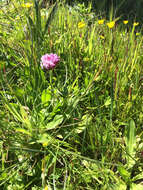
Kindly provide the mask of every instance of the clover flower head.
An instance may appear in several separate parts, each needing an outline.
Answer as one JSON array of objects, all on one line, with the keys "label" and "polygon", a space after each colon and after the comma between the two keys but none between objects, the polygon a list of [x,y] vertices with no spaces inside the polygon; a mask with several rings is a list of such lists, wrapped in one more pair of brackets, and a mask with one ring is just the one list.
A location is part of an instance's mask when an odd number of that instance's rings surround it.
[{"label": "clover flower head", "polygon": [[42,69],[47,70],[49,70],[55,68],[55,67],[60,60],[59,56],[56,55],[56,54],[50,53],[52,54],[46,54],[41,57],[41,64],[40,64]]}]

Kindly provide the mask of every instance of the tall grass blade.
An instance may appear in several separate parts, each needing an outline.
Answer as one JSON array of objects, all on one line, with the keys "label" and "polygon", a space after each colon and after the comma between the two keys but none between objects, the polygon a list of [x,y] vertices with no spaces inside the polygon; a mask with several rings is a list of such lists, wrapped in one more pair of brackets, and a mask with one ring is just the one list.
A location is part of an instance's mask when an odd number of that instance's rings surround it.
[{"label": "tall grass blade", "polygon": [[33,21],[29,15],[28,18],[28,25],[30,32],[30,36],[32,43],[36,37],[35,35],[36,33],[35,34],[36,29],[35,31],[35,25]]},{"label": "tall grass blade", "polygon": [[93,52],[93,41],[95,33],[95,30],[96,26],[94,26],[94,28],[92,30],[89,40],[89,45],[88,43],[89,49],[89,56],[91,56]]},{"label": "tall grass blade", "polygon": [[[40,34],[41,34],[41,13],[40,13],[40,6],[39,6],[39,2],[37,0],[35,0],[35,11],[36,11],[36,29],[37,29],[37,38],[38,38],[38,35],[39,37],[41,36]],[[40,35],[40,36],[39,35]]]},{"label": "tall grass blade", "polygon": [[49,25],[54,17],[54,16],[56,12],[58,7],[58,3],[56,2],[52,8],[51,12],[50,12],[47,20],[45,26],[43,34],[43,38],[46,33],[48,29]]}]

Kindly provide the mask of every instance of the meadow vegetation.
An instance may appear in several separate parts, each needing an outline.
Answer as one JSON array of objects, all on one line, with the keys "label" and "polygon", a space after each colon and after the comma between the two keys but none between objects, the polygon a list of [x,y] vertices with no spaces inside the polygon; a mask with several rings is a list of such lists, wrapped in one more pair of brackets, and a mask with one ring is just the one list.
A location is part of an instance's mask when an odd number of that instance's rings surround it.
[{"label": "meadow vegetation", "polygon": [[[8,4],[4,1],[0,2],[0,113],[0,145],[1,149],[0,156],[1,161],[0,170],[0,189],[7,190],[94,190],[143,190],[143,184],[143,72],[143,47],[142,24],[137,20],[131,21],[127,18],[123,17],[115,17],[113,7],[111,7],[108,20],[104,14],[99,15],[96,11],[92,9],[92,3],[86,7],[81,3],[70,6],[61,1],[45,6],[41,5],[42,1],[33,0],[33,1],[12,0]],[[41,65],[41,56],[52,53],[56,54],[60,60],[53,69],[44,69]]]}]

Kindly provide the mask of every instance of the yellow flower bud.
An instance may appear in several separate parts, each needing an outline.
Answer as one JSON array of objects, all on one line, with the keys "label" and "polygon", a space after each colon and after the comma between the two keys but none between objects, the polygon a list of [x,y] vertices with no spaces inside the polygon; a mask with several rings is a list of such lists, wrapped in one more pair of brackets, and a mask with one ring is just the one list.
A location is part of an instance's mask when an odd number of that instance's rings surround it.
[{"label": "yellow flower bud", "polygon": [[125,25],[128,24],[128,20],[124,20],[123,22]]},{"label": "yellow flower bud", "polygon": [[139,22],[135,22],[134,21],[133,26],[138,26],[139,24]]}]

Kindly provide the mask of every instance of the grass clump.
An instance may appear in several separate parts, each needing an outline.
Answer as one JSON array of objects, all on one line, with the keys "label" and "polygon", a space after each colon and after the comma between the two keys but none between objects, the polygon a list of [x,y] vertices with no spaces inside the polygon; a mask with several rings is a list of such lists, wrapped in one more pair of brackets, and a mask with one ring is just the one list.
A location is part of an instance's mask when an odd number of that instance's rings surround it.
[{"label": "grass clump", "polygon": [[[129,25],[127,21],[112,17],[108,20],[99,17],[91,11],[91,7],[85,8],[83,4],[78,7],[70,7],[62,2],[58,2],[46,8],[42,8],[42,4],[35,0],[24,4],[20,1],[11,1],[8,6],[3,6],[0,12],[1,21],[0,26],[0,63],[1,69],[0,82],[0,127],[1,164],[0,175],[0,185],[2,189],[30,189],[34,190],[45,189],[131,189],[142,189],[143,174],[142,169],[143,135],[142,131],[143,113],[142,104],[143,100],[142,91],[142,58],[142,29],[140,25],[137,21]],[[41,56],[52,53],[57,54],[60,58],[60,62],[50,70],[43,70],[40,65],[41,61]],[[77,9],[81,9],[83,14],[79,14]]]}]

